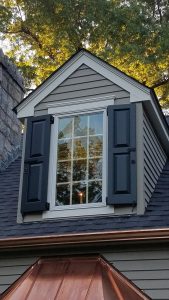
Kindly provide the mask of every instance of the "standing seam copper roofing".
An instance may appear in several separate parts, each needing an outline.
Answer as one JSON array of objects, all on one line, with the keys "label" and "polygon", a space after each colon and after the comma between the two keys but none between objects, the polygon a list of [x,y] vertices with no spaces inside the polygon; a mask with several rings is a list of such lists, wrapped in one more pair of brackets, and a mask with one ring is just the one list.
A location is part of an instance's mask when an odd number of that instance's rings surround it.
[{"label": "standing seam copper roofing", "polygon": [[40,259],[21,276],[2,296],[1,300],[15,300],[13,299],[22,300],[44,300],[48,299],[53,300],[146,300],[151,299],[113,267],[106,262],[103,258],[97,256],[95,257],[78,257],[52,258]]}]

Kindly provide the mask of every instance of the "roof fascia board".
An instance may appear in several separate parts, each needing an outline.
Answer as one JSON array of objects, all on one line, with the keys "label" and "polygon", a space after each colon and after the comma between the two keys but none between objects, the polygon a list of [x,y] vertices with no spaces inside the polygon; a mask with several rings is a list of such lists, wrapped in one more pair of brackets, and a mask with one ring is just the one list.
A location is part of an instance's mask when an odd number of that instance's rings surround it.
[{"label": "roof fascia board", "polygon": [[36,90],[21,103],[17,108],[17,114],[19,118],[30,116],[34,116],[34,107],[55,89],[77,69],[83,64],[85,64],[100,74],[114,83],[122,87],[122,88],[130,93],[131,102],[144,101],[151,99],[150,94],[150,89],[138,83],[133,79],[113,67],[108,65],[98,58],[89,53],[85,51],[82,51],[78,53],[59,70],[45,82]]},{"label": "roof fascia board", "polygon": [[155,229],[133,230],[117,231],[99,232],[93,233],[69,234],[57,235],[41,236],[29,237],[7,238],[0,240],[0,250],[3,251],[4,249],[7,250],[26,248],[31,248],[55,246],[80,245],[94,245],[101,244],[103,245],[111,243],[116,243],[114,244],[123,243],[129,243],[144,242],[142,243],[149,242],[154,242],[158,241],[169,242],[169,228],[164,228],[162,229],[159,228]]}]

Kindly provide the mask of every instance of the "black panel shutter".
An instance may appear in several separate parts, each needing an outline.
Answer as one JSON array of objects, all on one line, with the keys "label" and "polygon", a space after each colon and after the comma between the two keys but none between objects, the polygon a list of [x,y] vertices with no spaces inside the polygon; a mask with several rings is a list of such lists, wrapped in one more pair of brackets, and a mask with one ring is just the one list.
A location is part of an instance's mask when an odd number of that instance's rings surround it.
[{"label": "black panel shutter", "polygon": [[29,117],[27,121],[26,145],[25,150],[24,170],[23,177],[22,199],[21,206],[21,210],[22,214],[33,212],[41,212],[48,209],[47,197],[48,177],[49,157],[50,143],[50,139],[51,123],[53,123],[53,117],[49,115],[44,116],[36,117]]},{"label": "black panel shutter", "polygon": [[112,205],[134,204],[136,201],[137,186],[136,177],[136,108],[135,104],[130,104],[126,105],[114,105],[108,107],[108,193],[107,204]]}]

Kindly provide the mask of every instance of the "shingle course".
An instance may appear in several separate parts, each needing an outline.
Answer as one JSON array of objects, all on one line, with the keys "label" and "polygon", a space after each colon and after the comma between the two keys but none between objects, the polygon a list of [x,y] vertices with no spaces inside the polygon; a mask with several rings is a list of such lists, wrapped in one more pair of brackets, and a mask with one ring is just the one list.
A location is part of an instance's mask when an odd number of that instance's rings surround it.
[{"label": "shingle course", "polygon": [[100,231],[134,229],[163,228],[169,226],[169,160],[167,163],[159,179],[151,200],[147,207],[146,211],[144,215],[130,215],[118,216],[110,215],[106,216],[80,217],[72,219],[56,219],[38,222],[30,222],[19,224],[16,222],[17,216],[17,212],[19,185],[21,158],[18,158],[4,171],[0,173],[0,238],[30,236],[54,234],[74,233],[95,232]]}]

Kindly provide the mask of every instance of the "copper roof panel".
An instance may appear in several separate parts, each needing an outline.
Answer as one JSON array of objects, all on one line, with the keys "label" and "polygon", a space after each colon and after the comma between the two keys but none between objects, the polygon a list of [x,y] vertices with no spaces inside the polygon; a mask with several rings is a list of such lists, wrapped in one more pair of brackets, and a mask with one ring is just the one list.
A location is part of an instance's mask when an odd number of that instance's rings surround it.
[{"label": "copper roof panel", "polygon": [[40,259],[19,278],[0,298],[4,300],[144,300],[150,299],[118,271],[107,263],[103,258],[96,256],[94,257],[48,258]]}]

